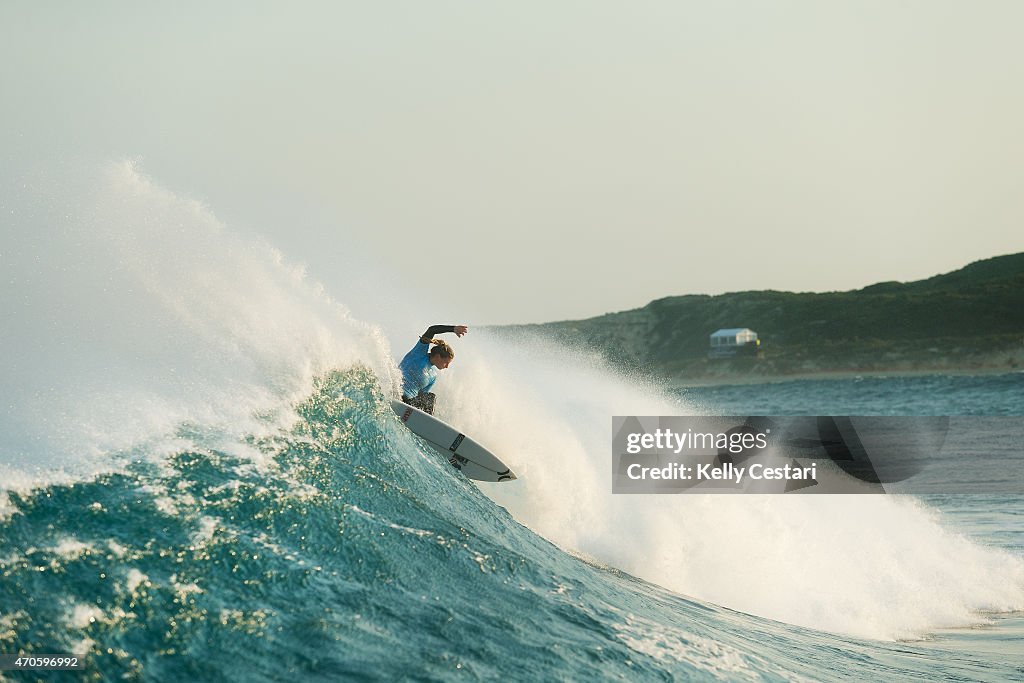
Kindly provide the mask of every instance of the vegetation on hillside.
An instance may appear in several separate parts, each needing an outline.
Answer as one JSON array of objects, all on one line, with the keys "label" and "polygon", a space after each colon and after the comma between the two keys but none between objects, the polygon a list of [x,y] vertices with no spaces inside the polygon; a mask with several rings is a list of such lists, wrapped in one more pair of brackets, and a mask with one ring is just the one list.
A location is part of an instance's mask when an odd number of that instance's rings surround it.
[{"label": "vegetation on hillside", "polygon": [[[1024,364],[1024,252],[979,261],[957,271],[910,283],[887,282],[848,292],[806,293],[755,291],[724,294],[675,296],[656,300],[641,308],[583,320],[497,328],[518,333],[533,332],[602,350],[614,364],[681,379],[846,371],[930,371],[1012,369]],[[761,359],[708,360],[709,335],[719,328],[744,327],[755,330],[762,341]]]}]

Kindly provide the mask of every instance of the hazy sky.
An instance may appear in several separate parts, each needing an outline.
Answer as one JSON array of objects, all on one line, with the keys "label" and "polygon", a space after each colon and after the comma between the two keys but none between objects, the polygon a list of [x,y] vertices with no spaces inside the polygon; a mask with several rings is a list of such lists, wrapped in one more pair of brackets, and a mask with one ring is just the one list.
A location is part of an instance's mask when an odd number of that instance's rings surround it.
[{"label": "hazy sky", "polygon": [[0,4],[1,175],[82,158],[135,158],[156,183],[200,200],[234,230],[262,235],[308,269],[340,301],[352,304],[339,268],[354,260],[377,267],[382,285],[432,302],[431,310],[452,311],[450,322],[497,323],[579,318],[638,306],[667,295],[773,288],[802,291],[849,289],[884,280],[922,278],[991,256],[1024,250],[1024,40],[1024,3],[1016,1],[564,2],[83,3],[6,1]]}]

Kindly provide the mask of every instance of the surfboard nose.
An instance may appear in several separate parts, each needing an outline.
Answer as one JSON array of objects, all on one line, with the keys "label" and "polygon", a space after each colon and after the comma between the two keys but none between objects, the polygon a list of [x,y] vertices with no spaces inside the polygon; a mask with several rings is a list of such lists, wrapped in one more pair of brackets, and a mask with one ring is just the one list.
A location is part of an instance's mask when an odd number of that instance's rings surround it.
[{"label": "surfboard nose", "polygon": [[441,420],[393,398],[391,402],[392,408],[407,428],[444,456],[452,466],[459,470],[467,477],[478,481],[493,482],[504,482],[516,480],[516,476],[511,469],[487,449],[472,439]]}]

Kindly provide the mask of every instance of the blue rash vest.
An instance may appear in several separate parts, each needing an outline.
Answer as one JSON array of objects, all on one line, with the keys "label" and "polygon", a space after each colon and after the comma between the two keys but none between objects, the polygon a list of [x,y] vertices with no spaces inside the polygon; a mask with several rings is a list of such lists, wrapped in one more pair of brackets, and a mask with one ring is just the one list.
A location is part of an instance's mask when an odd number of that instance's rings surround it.
[{"label": "blue rash vest", "polygon": [[421,393],[426,393],[430,391],[437,377],[437,370],[432,364],[429,359],[430,344],[419,341],[403,358],[399,366],[402,374],[402,391],[403,397],[413,398]]}]

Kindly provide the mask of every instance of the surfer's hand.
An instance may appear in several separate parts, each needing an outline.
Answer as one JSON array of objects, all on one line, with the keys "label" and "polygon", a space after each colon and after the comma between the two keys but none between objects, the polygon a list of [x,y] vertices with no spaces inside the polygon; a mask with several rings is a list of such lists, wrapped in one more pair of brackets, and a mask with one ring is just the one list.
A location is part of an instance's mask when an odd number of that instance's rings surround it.
[{"label": "surfer's hand", "polygon": [[460,326],[455,326],[454,333],[460,337],[464,335],[468,332],[468,327],[464,325],[458,325]]}]

